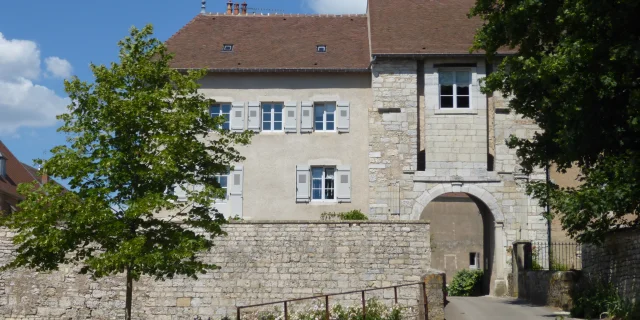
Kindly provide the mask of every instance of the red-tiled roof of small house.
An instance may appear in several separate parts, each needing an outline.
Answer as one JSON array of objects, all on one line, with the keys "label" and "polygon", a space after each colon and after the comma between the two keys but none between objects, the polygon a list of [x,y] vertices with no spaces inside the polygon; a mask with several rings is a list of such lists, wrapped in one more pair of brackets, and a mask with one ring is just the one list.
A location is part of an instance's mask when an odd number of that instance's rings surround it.
[{"label": "red-tiled roof of small house", "polygon": [[6,160],[6,176],[0,176],[0,191],[13,197],[20,197],[16,189],[19,184],[31,182],[35,180],[39,182],[41,181],[39,179],[35,179],[31,172],[18,160],[2,141],[0,141],[0,152]]}]

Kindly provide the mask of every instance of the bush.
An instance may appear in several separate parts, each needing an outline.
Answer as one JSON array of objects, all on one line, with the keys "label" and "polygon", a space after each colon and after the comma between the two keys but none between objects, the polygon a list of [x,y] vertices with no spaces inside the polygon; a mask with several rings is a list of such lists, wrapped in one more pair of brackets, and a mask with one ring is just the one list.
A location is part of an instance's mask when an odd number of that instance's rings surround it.
[{"label": "bush", "polygon": [[591,318],[600,318],[601,313],[606,313],[614,319],[625,320],[640,319],[640,304],[628,301],[621,298],[613,285],[599,281],[594,282],[584,282],[575,289],[573,293],[573,307],[571,310],[572,317]]},{"label": "bush", "polygon": [[[415,318],[415,313],[413,309],[397,305],[387,306],[375,298],[367,300],[366,309],[366,320],[400,320],[404,319]],[[299,311],[290,311],[289,316],[289,320],[310,320],[325,319],[325,308],[324,303],[318,302],[311,305],[307,305]],[[331,309],[331,319],[340,320],[363,320],[362,308],[359,304],[355,306],[344,307],[339,304],[335,304]],[[284,320],[283,310],[280,308],[276,308],[271,311],[258,311],[243,314],[242,320]]]},{"label": "bush", "polygon": [[338,213],[332,212],[326,212],[321,214],[321,219],[326,221],[329,220],[355,221],[361,221],[368,220],[367,216],[359,210],[350,210],[352,211]]},{"label": "bush", "polygon": [[482,295],[483,270],[469,270],[463,269],[456,274],[447,288],[449,296],[477,296]]}]

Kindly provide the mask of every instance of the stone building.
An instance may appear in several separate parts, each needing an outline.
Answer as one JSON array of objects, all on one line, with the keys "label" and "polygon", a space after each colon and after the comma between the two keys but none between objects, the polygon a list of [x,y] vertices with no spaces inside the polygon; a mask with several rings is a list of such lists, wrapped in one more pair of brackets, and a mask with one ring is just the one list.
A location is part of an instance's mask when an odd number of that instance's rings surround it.
[{"label": "stone building", "polygon": [[[545,179],[543,170],[530,177],[520,173],[515,152],[504,144],[508,136],[530,137],[538,128],[533,123],[508,111],[501,94],[487,95],[480,93],[480,82],[491,70],[496,61],[487,61],[483,53],[468,51],[481,21],[466,17],[475,0],[424,1],[402,0],[369,0],[365,15],[329,15],[247,14],[245,4],[240,11],[229,3],[227,13],[208,13],[204,10],[168,40],[167,45],[175,55],[172,67],[182,70],[207,68],[209,73],[202,81],[201,92],[217,101],[211,108],[212,116],[226,116],[225,128],[236,131],[252,130],[257,133],[251,145],[240,150],[247,159],[218,180],[229,194],[215,206],[227,216],[240,216],[247,220],[314,220],[323,212],[360,209],[376,220],[422,220],[443,221],[442,228],[450,228],[452,220],[465,218],[429,204],[442,202],[444,196],[469,206],[476,212],[475,223],[464,231],[476,240],[458,243],[456,261],[464,260],[456,270],[474,264],[488,273],[485,291],[498,295],[506,293],[508,262],[507,248],[516,240],[547,241],[547,223],[541,214],[545,210],[523,192],[527,179]],[[447,261],[443,253],[432,260]]]}]

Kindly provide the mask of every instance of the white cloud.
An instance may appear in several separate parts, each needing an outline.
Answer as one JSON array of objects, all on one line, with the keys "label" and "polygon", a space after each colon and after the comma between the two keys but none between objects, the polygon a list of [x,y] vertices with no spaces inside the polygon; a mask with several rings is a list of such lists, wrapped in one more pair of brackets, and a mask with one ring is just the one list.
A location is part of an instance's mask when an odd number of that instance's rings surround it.
[{"label": "white cloud", "polygon": [[58,57],[49,57],[45,59],[46,68],[50,76],[61,78],[69,78],[72,73],[72,67],[70,63],[66,60]]},{"label": "white cloud", "polygon": [[[51,89],[34,83],[40,76],[41,70],[40,52],[36,43],[28,40],[6,39],[0,32],[0,134],[4,135],[15,136],[18,129],[25,127],[44,127],[53,125],[56,121],[56,115],[64,112],[66,107],[71,101],[67,98],[59,96]],[[54,69],[63,64],[58,63],[52,70],[47,63],[47,68],[52,74],[61,75],[65,72],[71,72],[71,66]],[[61,61],[68,63],[65,59],[49,59],[55,64]]]},{"label": "white cloud", "polygon": [[366,12],[367,0],[305,0],[310,8],[317,13],[336,14],[345,14],[352,13],[361,14]]}]

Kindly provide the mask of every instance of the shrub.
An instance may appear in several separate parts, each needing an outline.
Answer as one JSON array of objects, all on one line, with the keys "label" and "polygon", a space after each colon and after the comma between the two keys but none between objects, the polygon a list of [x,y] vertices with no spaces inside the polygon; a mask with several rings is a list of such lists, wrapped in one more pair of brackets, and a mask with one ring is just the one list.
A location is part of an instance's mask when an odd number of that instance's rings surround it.
[{"label": "shrub", "polygon": [[614,319],[625,320],[640,319],[640,303],[633,303],[620,297],[616,289],[613,285],[599,281],[593,282],[585,282],[580,285],[574,290],[573,295],[574,304],[571,313],[572,317],[599,318],[602,313],[606,313]]},{"label": "shrub", "polygon": [[[367,301],[366,308],[366,320],[400,320],[404,319],[415,318],[415,315],[412,309],[398,305],[388,306],[373,297]],[[325,308],[324,303],[320,302],[308,305],[299,311],[292,312],[288,315],[290,320],[310,320],[325,319]],[[335,304],[331,309],[331,319],[340,320],[363,320],[362,308],[361,305],[345,307],[339,304]],[[284,320],[283,309],[276,308],[271,311],[258,311],[242,315],[242,320]]]},{"label": "shrub", "polygon": [[367,216],[359,210],[352,210],[350,211],[337,213],[333,212],[326,212],[321,214],[321,219],[326,221],[329,220],[355,221],[361,221],[368,220]]},{"label": "shrub", "polygon": [[469,270],[463,269],[456,274],[449,285],[447,289],[450,296],[477,296],[482,294],[482,288],[483,270]]}]

